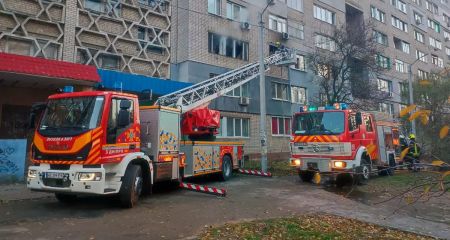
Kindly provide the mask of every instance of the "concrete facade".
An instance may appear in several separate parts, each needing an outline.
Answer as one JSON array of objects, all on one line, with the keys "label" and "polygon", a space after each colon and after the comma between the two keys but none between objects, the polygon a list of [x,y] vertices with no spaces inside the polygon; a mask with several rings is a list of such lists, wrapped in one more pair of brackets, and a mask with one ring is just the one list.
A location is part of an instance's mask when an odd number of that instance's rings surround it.
[{"label": "concrete facade", "polygon": [[170,30],[171,26],[170,11],[170,1],[113,0],[0,0],[0,51],[5,52],[19,54],[91,65],[102,68],[168,79],[170,75]]}]

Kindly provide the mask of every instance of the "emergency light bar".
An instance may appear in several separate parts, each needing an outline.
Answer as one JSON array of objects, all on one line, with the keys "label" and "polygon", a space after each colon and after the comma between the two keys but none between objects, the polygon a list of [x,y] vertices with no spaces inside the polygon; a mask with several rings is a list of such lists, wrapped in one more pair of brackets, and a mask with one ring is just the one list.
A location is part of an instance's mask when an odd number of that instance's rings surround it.
[{"label": "emergency light bar", "polygon": [[312,106],[301,106],[300,108],[300,112],[316,111],[319,110],[319,111],[324,110],[344,110],[348,109],[348,105],[345,103],[336,103],[331,106],[330,105],[318,107]]}]

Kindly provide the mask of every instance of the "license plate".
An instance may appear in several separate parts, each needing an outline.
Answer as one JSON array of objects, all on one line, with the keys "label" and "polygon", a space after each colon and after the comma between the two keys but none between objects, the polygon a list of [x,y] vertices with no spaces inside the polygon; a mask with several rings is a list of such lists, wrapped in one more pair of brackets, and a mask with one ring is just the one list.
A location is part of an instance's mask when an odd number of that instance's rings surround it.
[{"label": "license plate", "polygon": [[58,179],[64,179],[67,175],[66,173],[52,172],[47,172],[44,174],[45,178]]}]

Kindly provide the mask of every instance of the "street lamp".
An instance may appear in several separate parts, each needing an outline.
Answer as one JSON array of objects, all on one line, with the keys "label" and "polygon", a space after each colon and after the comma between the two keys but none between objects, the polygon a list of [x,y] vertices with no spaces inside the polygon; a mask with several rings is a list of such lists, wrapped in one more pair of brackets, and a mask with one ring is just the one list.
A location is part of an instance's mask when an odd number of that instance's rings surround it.
[{"label": "street lamp", "polygon": [[265,85],[265,77],[264,54],[264,26],[263,17],[264,13],[270,5],[275,4],[273,0],[267,0],[267,4],[263,10],[260,14],[259,29],[260,29],[259,34],[259,60],[260,66],[259,70],[260,76],[260,129],[261,153],[261,171],[267,172],[267,150],[266,125],[266,108]]},{"label": "street lamp", "polygon": [[[425,54],[417,59],[411,64],[410,64],[408,68],[409,74],[408,91],[409,89],[409,105],[413,105],[414,104],[413,95],[413,91],[412,82],[413,80],[412,67],[417,61],[421,60],[429,54]],[[415,120],[412,120],[411,123],[411,130],[414,135],[416,134],[416,127]]]}]

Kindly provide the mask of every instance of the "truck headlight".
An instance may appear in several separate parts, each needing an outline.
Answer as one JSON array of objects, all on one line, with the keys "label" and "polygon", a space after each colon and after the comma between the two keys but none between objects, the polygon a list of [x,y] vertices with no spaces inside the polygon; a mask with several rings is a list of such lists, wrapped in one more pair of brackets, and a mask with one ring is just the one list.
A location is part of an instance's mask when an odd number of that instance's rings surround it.
[{"label": "truck headlight", "polygon": [[339,161],[335,161],[334,163],[334,167],[337,168],[345,168],[347,164],[345,163],[347,162]]},{"label": "truck headlight", "polygon": [[28,172],[28,178],[36,178],[37,174],[37,170],[29,169]]},{"label": "truck headlight", "polygon": [[291,159],[290,162],[291,167],[292,166],[299,167],[301,164],[301,160],[299,159]]},{"label": "truck headlight", "polygon": [[101,172],[97,172],[89,173],[84,172],[82,173],[78,173],[78,180],[81,181],[100,181],[102,177],[102,173]]}]

